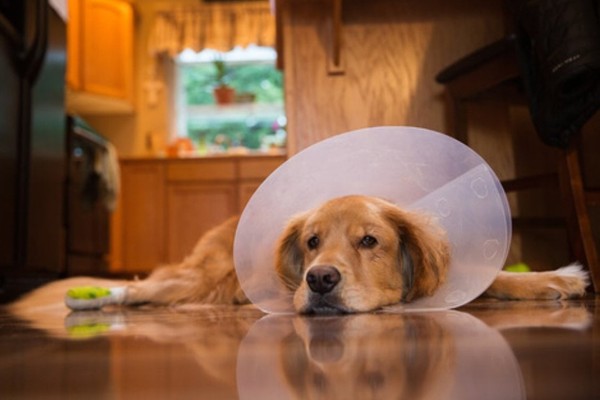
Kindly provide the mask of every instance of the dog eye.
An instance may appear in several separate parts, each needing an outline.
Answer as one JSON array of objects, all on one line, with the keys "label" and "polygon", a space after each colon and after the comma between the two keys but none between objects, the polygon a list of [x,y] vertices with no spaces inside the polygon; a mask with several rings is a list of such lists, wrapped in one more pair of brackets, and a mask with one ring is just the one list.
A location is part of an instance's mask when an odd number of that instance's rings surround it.
[{"label": "dog eye", "polygon": [[307,242],[308,248],[311,250],[313,250],[317,248],[320,242],[320,241],[317,235],[310,237]]},{"label": "dog eye", "polygon": [[366,248],[370,248],[374,247],[378,243],[377,239],[372,236],[368,235],[366,235],[361,239],[360,244],[361,246]]}]

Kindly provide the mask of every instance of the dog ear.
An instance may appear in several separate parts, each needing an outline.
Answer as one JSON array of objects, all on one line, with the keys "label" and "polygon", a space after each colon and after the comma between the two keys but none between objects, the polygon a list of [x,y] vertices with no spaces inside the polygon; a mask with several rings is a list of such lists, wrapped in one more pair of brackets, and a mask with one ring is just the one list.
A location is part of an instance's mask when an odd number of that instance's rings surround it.
[{"label": "dog ear", "polygon": [[276,268],[279,278],[286,287],[293,291],[299,286],[302,280],[302,269],[304,258],[300,237],[306,219],[306,215],[299,215],[290,220],[278,241],[278,246],[276,252]]},{"label": "dog ear", "polygon": [[399,262],[404,281],[403,300],[407,302],[425,296],[431,295],[445,281],[450,260],[450,251],[445,232],[440,228],[427,216],[411,213],[401,210],[394,206],[390,206],[386,211],[387,217],[396,225],[400,243]]}]

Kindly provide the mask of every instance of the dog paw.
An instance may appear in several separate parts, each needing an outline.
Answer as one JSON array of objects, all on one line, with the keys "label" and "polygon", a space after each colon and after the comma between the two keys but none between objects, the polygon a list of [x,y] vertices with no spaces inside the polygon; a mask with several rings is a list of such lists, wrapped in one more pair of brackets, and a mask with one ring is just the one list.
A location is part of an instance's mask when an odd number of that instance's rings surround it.
[{"label": "dog paw", "polygon": [[553,297],[557,299],[564,299],[583,296],[589,283],[589,273],[583,269],[582,264],[575,263],[568,266],[560,268],[549,273],[547,287],[554,295]]}]

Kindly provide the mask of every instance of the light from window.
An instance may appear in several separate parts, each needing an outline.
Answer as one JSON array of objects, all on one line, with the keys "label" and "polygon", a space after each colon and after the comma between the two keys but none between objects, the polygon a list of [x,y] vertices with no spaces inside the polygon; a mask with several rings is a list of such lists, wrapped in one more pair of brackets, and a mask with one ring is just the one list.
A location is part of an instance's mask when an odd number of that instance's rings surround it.
[{"label": "light from window", "polygon": [[[286,121],[284,109],[282,73],[275,68],[275,51],[270,48],[251,46],[245,49],[237,48],[224,54],[213,50],[207,50],[197,53],[187,50],[181,53],[177,60],[176,84],[177,88],[176,119],[178,136],[190,138],[200,154],[209,154],[233,152],[242,153],[271,152],[284,152],[286,137]],[[219,104],[215,97],[214,89],[219,83],[223,83],[234,89],[235,93],[229,104]],[[219,77],[217,66],[220,62],[225,68]]]}]

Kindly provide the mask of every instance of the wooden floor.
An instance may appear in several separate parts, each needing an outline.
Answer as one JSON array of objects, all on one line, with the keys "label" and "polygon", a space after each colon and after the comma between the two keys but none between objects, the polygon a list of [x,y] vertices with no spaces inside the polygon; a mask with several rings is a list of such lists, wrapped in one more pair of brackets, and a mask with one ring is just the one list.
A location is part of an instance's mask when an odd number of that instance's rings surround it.
[{"label": "wooden floor", "polygon": [[101,312],[68,313],[62,308],[42,304],[16,314],[4,310],[0,312],[0,399],[113,399],[228,399],[233,398],[256,399],[320,398],[325,399],[596,399],[600,398],[600,297],[589,297],[583,300],[564,302],[496,302],[479,300],[459,310],[442,312],[393,314],[380,313],[334,317],[314,317],[265,315],[251,307],[203,307],[191,309],[118,309]]}]

